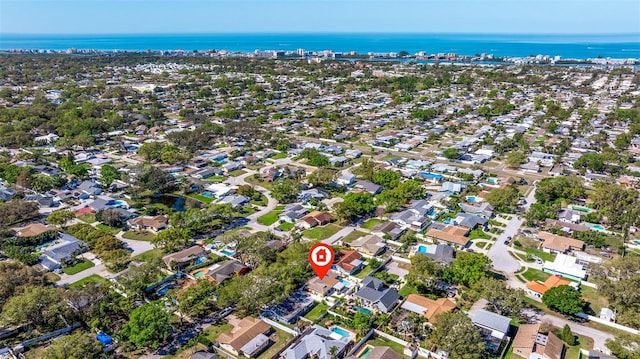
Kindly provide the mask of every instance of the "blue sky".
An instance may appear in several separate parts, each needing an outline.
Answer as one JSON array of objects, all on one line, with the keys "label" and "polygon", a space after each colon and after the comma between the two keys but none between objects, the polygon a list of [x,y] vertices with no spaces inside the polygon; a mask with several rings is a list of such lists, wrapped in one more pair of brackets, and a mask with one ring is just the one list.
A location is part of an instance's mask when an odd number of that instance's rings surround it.
[{"label": "blue sky", "polygon": [[603,33],[640,33],[640,0],[465,0],[264,0],[0,0],[0,33],[49,34],[186,33],[337,32],[512,33],[598,34]]}]

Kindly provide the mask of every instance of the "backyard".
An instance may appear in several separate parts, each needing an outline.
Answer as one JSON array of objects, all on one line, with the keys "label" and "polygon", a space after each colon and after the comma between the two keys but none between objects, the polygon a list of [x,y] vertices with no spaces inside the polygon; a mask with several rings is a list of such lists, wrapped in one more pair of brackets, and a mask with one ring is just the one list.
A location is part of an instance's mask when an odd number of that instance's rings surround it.
[{"label": "backyard", "polygon": [[338,232],[342,227],[335,224],[327,224],[329,225],[315,227],[304,231],[303,236],[313,240],[320,240],[328,238]]},{"label": "backyard", "polygon": [[528,268],[526,271],[521,274],[522,276],[523,277],[529,281],[538,281],[543,282],[552,275],[539,270],[532,268]]},{"label": "backyard", "polygon": [[350,243],[357,239],[366,235],[367,235],[367,233],[355,230],[354,230],[343,238],[342,241],[344,243]]},{"label": "backyard", "polygon": [[317,303],[304,317],[314,322],[318,320],[320,316],[324,314],[329,308],[329,305],[322,303]]},{"label": "backyard", "polygon": [[404,350],[404,346],[400,344],[390,340],[378,336],[373,339],[366,342],[366,344],[374,346],[382,346],[391,348],[393,351],[400,355],[401,355],[406,358],[407,357],[403,355]]},{"label": "backyard", "polygon": [[121,231],[122,230],[121,228],[111,227],[104,224],[98,224],[96,227],[96,228],[101,229],[113,235],[115,235]]},{"label": "backyard", "polygon": [[279,329],[275,329],[275,332],[270,337],[274,343],[273,345],[257,357],[259,359],[265,359],[274,357],[278,352],[286,346],[293,337],[293,336]]},{"label": "backyard", "polygon": [[201,194],[190,193],[185,196],[188,197],[198,201],[202,202],[206,204],[209,204],[215,199],[212,197],[205,196]]}]

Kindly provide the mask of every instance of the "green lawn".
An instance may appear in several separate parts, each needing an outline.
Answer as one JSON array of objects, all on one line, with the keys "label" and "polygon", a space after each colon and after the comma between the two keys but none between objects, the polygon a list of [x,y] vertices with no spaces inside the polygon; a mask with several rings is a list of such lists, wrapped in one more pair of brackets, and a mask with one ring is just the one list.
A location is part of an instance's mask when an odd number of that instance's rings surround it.
[{"label": "green lawn", "polygon": [[68,287],[75,289],[81,288],[88,284],[96,284],[100,283],[103,284],[108,284],[109,282],[108,280],[96,274],[91,275],[69,285],[71,286]]},{"label": "green lawn", "polygon": [[304,231],[302,235],[310,239],[318,240],[322,240],[328,238],[339,231],[342,227],[335,224],[327,224],[329,225],[315,227]]},{"label": "green lawn", "polygon": [[202,202],[206,204],[210,204],[214,199],[213,197],[208,197],[200,194],[196,194],[192,193],[191,194],[187,194],[186,197],[188,197],[198,201]]},{"label": "green lawn", "polygon": [[487,244],[487,242],[479,242],[481,243],[476,243],[476,245],[479,249],[480,248],[484,249]]},{"label": "green lawn", "polygon": [[247,173],[247,171],[240,169],[234,171],[230,172],[229,171],[229,176],[236,177]]},{"label": "green lawn", "polygon": [[116,228],[108,226],[104,224],[101,223],[97,225],[96,228],[101,229],[108,232],[113,235],[115,235],[121,231],[123,229],[119,228]]},{"label": "green lawn", "polygon": [[541,250],[529,248],[526,248],[525,251],[529,254],[538,256],[541,260],[546,261],[554,261],[555,259],[555,255],[553,254],[547,253]]},{"label": "green lawn", "polygon": [[479,228],[470,232],[469,237],[471,240],[476,239],[489,239],[493,238],[488,234],[486,233],[481,229]]},{"label": "green lawn", "polygon": [[267,226],[272,225],[272,224],[277,222],[278,220],[279,214],[283,212],[277,208],[273,210],[262,216],[258,217],[257,222],[260,224]]},{"label": "green lawn", "polygon": [[361,227],[367,229],[372,229],[379,224],[383,223],[383,221],[379,219],[374,218],[367,220],[363,225],[362,223]]},{"label": "green lawn", "polygon": [[386,339],[381,337],[375,337],[375,339],[370,340],[365,343],[374,346],[378,346],[389,347],[395,352],[405,358],[407,357],[403,355],[404,349],[405,348],[401,345],[395,342]]},{"label": "green lawn", "polygon": [[406,284],[400,289],[399,294],[402,298],[406,298],[409,294],[418,294],[418,291],[416,287],[408,284]]},{"label": "green lawn", "polygon": [[364,267],[358,272],[354,275],[357,278],[362,279],[371,273],[374,270],[369,266],[368,265]]},{"label": "green lawn", "polygon": [[359,238],[367,235],[367,233],[355,230],[356,231],[353,231],[343,238],[342,241],[344,243],[350,243]]},{"label": "green lawn", "polygon": [[161,259],[164,254],[162,250],[158,248],[154,248],[154,249],[144,252],[130,259],[133,261],[146,262],[150,262],[156,259]]},{"label": "green lawn", "polygon": [[244,181],[250,184],[259,186],[264,188],[270,191],[273,191],[273,186],[271,182],[267,182],[260,179],[256,179],[252,176],[247,176]]},{"label": "green lawn", "polygon": [[216,342],[218,338],[222,333],[230,331],[234,327],[230,324],[226,323],[219,323],[221,324],[213,325],[203,331],[202,335],[203,335],[209,340],[213,343]]},{"label": "green lawn", "polygon": [[223,182],[226,178],[223,176],[212,176],[205,179],[204,180],[204,181],[214,183],[218,183]]},{"label": "green lawn", "polygon": [[268,203],[267,197],[262,194],[261,194],[259,200],[251,200],[250,203],[254,205],[261,206],[266,206]]},{"label": "green lawn", "polygon": [[257,359],[265,359],[274,357],[277,353],[287,345],[293,338],[293,336],[279,329],[275,329],[275,333],[269,337],[275,342],[271,347],[258,356]]},{"label": "green lawn", "polygon": [[79,217],[78,218],[78,219],[86,223],[92,223],[96,222],[96,218],[95,215],[91,214],[85,214]]},{"label": "green lawn", "polygon": [[591,308],[595,313],[599,313],[601,309],[609,306],[609,302],[608,302],[607,298],[599,294],[598,290],[593,288],[583,285],[579,288],[582,295],[588,302]]},{"label": "green lawn", "polygon": [[[580,359],[580,348],[588,350],[593,349],[594,342],[592,338],[585,336],[573,334],[577,337],[576,345],[570,346],[565,342],[566,351],[564,358],[567,359]],[[557,335],[562,331],[559,329],[553,332]]]},{"label": "green lawn", "polygon": [[44,274],[45,282],[49,284],[52,284],[60,280],[61,278],[60,276],[55,273],[51,272],[48,272]]},{"label": "green lawn", "polygon": [[153,233],[146,231],[130,230],[125,232],[122,236],[126,239],[145,241],[149,241],[154,240],[155,236]]},{"label": "green lawn", "polygon": [[93,262],[85,260],[82,261],[72,266],[62,267],[61,269],[64,273],[69,275],[73,275],[92,267],[95,265]]},{"label": "green lawn", "polygon": [[551,276],[551,275],[540,270],[535,269],[531,268],[528,268],[525,272],[521,274],[523,277],[529,281],[539,281],[543,282],[548,278]]},{"label": "green lawn", "polygon": [[283,222],[278,226],[281,230],[289,232],[295,225],[293,223],[287,222]]},{"label": "green lawn", "polygon": [[329,309],[329,305],[322,303],[317,303],[304,317],[314,322],[323,314]]},{"label": "green lawn", "polygon": [[283,152],[279,153],[278,153],[271,157],[269,158],[274,160],[287,158],[287,154]]}]

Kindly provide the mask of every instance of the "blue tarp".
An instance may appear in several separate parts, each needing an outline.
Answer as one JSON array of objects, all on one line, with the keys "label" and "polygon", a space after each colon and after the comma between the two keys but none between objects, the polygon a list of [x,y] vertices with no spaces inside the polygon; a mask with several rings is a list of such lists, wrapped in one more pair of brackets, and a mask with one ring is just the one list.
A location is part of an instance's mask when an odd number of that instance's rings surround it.
[{"label": "blue tarp", "polygon": [[112,338],[110,336],[103,332],[99,332],[96,338],[102,345],[110,345],[114,342],[112,342]]}]

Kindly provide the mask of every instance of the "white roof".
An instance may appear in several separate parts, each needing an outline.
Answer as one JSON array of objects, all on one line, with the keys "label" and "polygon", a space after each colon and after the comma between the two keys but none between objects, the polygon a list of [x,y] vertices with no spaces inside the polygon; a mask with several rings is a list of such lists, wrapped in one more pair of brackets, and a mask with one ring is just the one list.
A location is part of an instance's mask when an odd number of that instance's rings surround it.
[{"label": "white roof", "polygon": [[555,261],[553,262],[546,261],[543,268],[554,271],[558,273],[566,274],[574,277],[583,279],[586,278],[586,270],[582,264],[576,264],[577,258],[570,256],[562,254],[557,254]]}]

